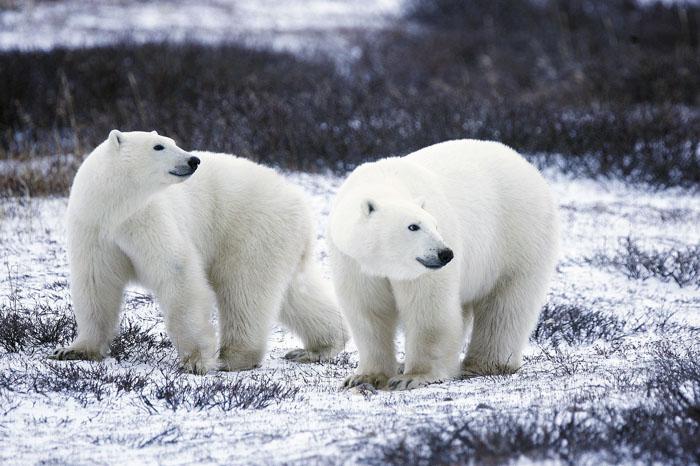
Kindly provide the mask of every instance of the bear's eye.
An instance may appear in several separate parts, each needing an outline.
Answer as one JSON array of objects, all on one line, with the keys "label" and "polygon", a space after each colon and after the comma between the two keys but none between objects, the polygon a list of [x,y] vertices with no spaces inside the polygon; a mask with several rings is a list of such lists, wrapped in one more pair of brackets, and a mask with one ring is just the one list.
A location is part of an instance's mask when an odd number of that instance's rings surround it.
[{"label": "bear's eye", "polygon": [[153,147],[154,150],[159,151],[164,150],[164,146],[159,144]]},{"label": "bear's eye", "polygon": [[418,225],[414,224],[410,224],[408,227],[409,230],[412,231],[417,231],[421,228]]}]

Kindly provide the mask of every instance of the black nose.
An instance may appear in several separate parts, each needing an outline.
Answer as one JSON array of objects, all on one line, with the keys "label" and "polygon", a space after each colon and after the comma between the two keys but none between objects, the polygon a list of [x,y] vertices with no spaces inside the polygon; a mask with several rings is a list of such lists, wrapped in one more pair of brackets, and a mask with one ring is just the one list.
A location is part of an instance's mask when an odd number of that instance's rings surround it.
[{"label": "black nose", "polygon": [[188,159],[188,166],[193,170],[195,170],[198,166],[200,163],[200,159],[194,156],[193,156]]},{"label": "black nose", "polygon": [[448,263],[453,259],[454,255],[452,250],[448,248],[446,248],[438,251],[438,258],[442,265],[444,265]]}]

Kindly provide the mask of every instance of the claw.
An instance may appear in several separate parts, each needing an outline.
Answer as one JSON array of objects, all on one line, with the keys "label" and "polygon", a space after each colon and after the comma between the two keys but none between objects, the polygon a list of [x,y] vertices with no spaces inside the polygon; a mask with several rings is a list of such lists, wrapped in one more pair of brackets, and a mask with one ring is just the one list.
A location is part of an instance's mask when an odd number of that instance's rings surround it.
[{"label": "claw", "polygon": [[438,382],[442,379],[419,375],[417,376],[398,375],[390,379],[387,386],[389,390],[394,391],[405,390],[409,390]]},{"label": "claw", "polygon": [[386,375],[378,374],[359,374],[348,377],[343,384],[343,388],[349,389],[361,385],[370,385],[376,388],[381,388],[385,386],[387,381]]},{"label": "claw", "polygon": [[313,363],[332,360],[338,353],[340,351],[330,346],[328,347],[323,347],[311,349],[306,349],[302,348],[289,351],[284,357],[285,359],[302,363]]},{"label": "claw", "polygon": [[57,348],[47,357],[50,359],[60,361],[88,360],[97,361],[101,360],[102,358],[99,353],[95,353],[80,351],[74,349],[68,348]]},{"label": "claw", "polygon": [[303,363],[316,362],[320,361],[320,355],[316,353],[308,351],[304,349],[295,349],[285,354],[284,358],[291,361]]}]

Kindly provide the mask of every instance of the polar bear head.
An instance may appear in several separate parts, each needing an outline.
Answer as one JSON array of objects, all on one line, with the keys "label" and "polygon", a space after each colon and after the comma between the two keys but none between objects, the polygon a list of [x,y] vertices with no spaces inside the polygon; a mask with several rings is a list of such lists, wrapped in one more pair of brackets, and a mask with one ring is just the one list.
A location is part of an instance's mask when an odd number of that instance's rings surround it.
[{"label": "polar bear head", "polygon": [[148,132],[122,132],[116,129],[111,131],[106,142],[111,161],[123,176],[137,186],[152,187],[165,186],[184,181],[195,172],[200,162],[198,158],[178,147],[175,142],[170,138],[158,135],[156,131]]},{"label": "polar bear head", "polygon": [[453,252],[445,243],[439,232],[435,218],[425,210],[423,201],[387,200],[383,201],[365,198],[353,200],[354,212],[343,209],[331,221],[331,239],[339,250],[357,261],[364,273],[375,276],[381,276],[397,280],[412,280],[431,270],[441,269],[453,259]]}]

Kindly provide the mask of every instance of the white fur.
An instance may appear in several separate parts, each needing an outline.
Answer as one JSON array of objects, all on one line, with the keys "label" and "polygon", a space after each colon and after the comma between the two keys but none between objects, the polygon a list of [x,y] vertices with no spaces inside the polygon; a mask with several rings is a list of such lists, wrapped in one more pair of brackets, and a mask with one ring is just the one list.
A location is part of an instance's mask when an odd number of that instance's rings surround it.
[{"label": "white fur", "polygon": [[[330,217],[331,259],[335,288],[360,354],[359,371],[346,381],[346,387],[368,382],[396,389],[405,389],[454,377],[459,373],[460,351],[473,320],[473,329],[462,371],[468,374],[512,372],[521,366],[523,349],[538,318],[558,254],[558,230],[557,211],[548,186],[538,171],[513,150],[495,141],[459,140],[436,144],[400,158],[389,158],[359,166],[339,189]],[[398,374],[393,338],[399,321],[405,327],[405,372]],[[416,259],[435,261],[436,252],[447,247],[454,251],[454,259],[438,270],[428,269]],[[410,223],[420,225],[419,231],[409,231]]]},{"label": "white fur", "polygon": [[[222,370],[246,370],[259,364],[264,354],[269,326],[281,310],[280,320],[300,336],[306,348],[288,354],[291,359],[307,361],[330,358],[342,349],[346,340],[342,317],[312,258],[314,231],[304,195],[272,170],[230,155],[201,152],[188,153],[177,147],[173,140],[153,133],[138,132],[122,133],[116,130],[86,158],[75,177],[68,206],[67,223],[73,306],[78,325],[78,337],[69,348],[58,349],[53,356],[58,359],[102,359],[117,329],[124,286],[133,280],[154,291],[163,311],[168,332],[186,369],[199,374],[217,367],[217,349]],[[185,170],[190,156],[201,158],[201,166],[190,176],[178,177],[171,173]],[[219,312],[219,348],[210,316],[216,304]],[[165,150],[153,150],[156,145],[163,145]]]}]

